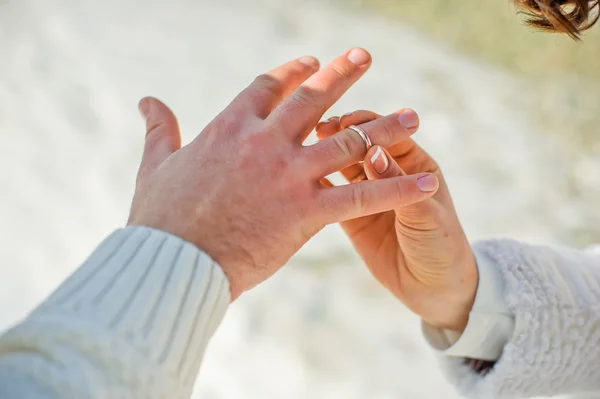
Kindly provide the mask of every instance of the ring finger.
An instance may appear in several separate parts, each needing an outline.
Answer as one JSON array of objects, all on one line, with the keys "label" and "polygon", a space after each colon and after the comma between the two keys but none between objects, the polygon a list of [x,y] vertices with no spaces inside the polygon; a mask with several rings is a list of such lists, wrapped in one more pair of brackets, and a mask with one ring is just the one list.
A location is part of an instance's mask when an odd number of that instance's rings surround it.
[{"label": "ring finger", "polygon": [[[318,139],[324,139],[352,125],[359,125],[381,118],[382,115],[366,110],[358,110],[353,112],[345,114],[338,118],[331,118],[323,124],[317,125],[316,130]],[[356,183],[367,179],[363,164],[359,162],[345,168],[340,171],[343,177],[350,183]]]},{"label": "ring finger", "polygon": [[[316,171],[321,177],[335,172],[344,169],[343,174],[350,181],[355,180],[361,174],[362,166],[354,164],[363,159],[368,149],[365,145],[365,142],[357,132],[351,129],[345,129],[321,140],[312,146],[306,148],[313,152],[308,158],[311,165],[315,165]],[[396,113],[360,124],[360,126],[368,136],[374,145],[389,147],[401,141],[417,131],[418,123],[407,126],[403,123],[407,118],[407,113],[413,121],[419,118],[413,110],[403,110]],[[340,119],[340,124],[346,124],[351,121],[358,122],[359,118],[370,119],[378,117],[378,115],[369,111],[362,111],[354,117],[347,115]],[[328,130],[322,126],[317,133]]]}]

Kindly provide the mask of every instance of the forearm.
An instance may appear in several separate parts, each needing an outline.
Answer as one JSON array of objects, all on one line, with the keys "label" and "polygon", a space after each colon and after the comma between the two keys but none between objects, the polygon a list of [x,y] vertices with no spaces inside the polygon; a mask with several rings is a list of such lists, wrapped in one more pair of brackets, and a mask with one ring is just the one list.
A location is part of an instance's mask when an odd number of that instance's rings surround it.
[{"label": "forearm", "polygon": [[[0,337],[0,398],[55,397],[101,398],[108,397],[149,398],[156,397],[185,398],[190,396],[206,345],[223,317],[230,300],[228,282],[219,266],[194,246],[176,237],[163,232],[141,227],[132,227],[113,233],[66,282],[24,321]],[[3,379],[17,383],[2,384]]]},{"label": "forearm", "polygon": [[[492,369],[488,373],[480,374],[462,358],[444,356],[442,360],[446,373],[464,395],[473,398],[517,398],[575,393],[600,389],[600,349],[597,345],[598,326],[600,326],[600,257],[588,251],[580,251],[564,248],[552,248],[526,245],[512,240],[495,240],[475,244],[474,251],[491,259],[503,281],[505,303],[515,320],[515,330]],[[479,290],[487,289],[480,285]]]}]

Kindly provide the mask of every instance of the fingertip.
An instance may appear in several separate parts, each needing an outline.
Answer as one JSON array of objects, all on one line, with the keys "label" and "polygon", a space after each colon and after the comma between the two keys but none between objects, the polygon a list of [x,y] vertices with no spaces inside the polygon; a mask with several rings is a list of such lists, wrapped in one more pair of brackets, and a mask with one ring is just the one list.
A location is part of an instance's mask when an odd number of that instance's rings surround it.
[{"label": "fingertip", "polygon": [[410,130],[416,129],[420,125],[420,120],[418,114],[414,110],[410,109],[403,109],[397,113],[397,117],[398,121],[405,129]]},{"label": "fingertip", "polygon": [[417,185],[420,190],[425,193],[436,193],[439,188],[439,181],[434,174],[425,174],[417,178]]},{"label": "fingertip", "polygon": [[168,106],[158,99],[154,97],[144,97],[139,104],[140,111],[145,118],[146,126],[146,141],[151,147],[155,141],[163,141],[168,144],[171,151],[175,151],[181,147],[181,138],[177,119],[173,112]]},{"label": "fingertip", "polygon": [[321,130],[320,131],[318,125],[317,128],[315,130],[317,139],[319,140],[323,140],[321,139],[325,138]]},{"label": "fingertip", "polygon": [[315,127],[315,129],[317,136],[318,139],[321,139],[323,135],[323,131],[330,122],[330,119],[328,119],[318,123]]},{"label": "fingertip", "polygon": [[298,61],[303,64],[309,67],[310,68],[315,70],[320,68],[320,63],[318,59],[312,56],[304,56],[300,58],[299,57]]},{"label": "fingertip", "polygon": [[317,125],[317,127],[320,127],[325,126],[330,123],[339,118],[335,117],[331,117],[327,119],[319,122]]},{"label": "fingertip", "polygon": [[317,134],[317,138],[322,139],[331,136],[341,129],[339,129],[339,118],[335,116],[319,123],[315,128]]},{"label": "fingertip", "polygon": [[346,129],[351,125],[360,125],[377,119],[382,116],[372,111],[364,110],[356,110],[345,114],[340,117],[340,130]]},{"label": "fingertip", "polygon": [[152,102],[152,97],[144,97],[139,101],[138,106],[139,112],[145,120],[148,116],[151,110]]},{"label": "fingertip", "polygon": [[365,155],[364,164],[367,165],[371,162],[370,161],[375,154],[376,154],[381,147],[382,146],[377,145],[373,145],[367,152]]},{"label": "fingertip", "polygon": [[382,175],[388,170],[389,166],[389,159],[387,155],[384,151],[381,146],[376,146],[369,151],[375,149],[374,154],[367,154],[368,158],[365,158],[365,160],[368,159],[371,165],[377,174]]},{"label": "fingertip", "polygon": [[[344,114],[340,117],[339,126],[340,124],[340,129],[345,129],[349,127],[347,126],[353,125],[357,125],[357,123],[356,123],[352,123],[354,118],[351,117],[354,115],[354,112],[349,112]],[[362,124],[360,123],[358,123],[358,124]]]},{"label": "fingertip", "polygon": [[320,178],[320,183],[322,187],[329,188],[335,187],[335,186],[330,180],[326,178],[322,178],[321,180]]},{"label": "fingertip", "polygon": [[349,49],[346,53],[346,56],[350,62],[357,66],[363,66],[368,64],[371,62],[372,58],[369,52],[363,48],[359,47]]},{"label": "fingertip", "polygon": [[140,169],[140,173],[145,173],[144,171],[154,169],[159,165],[173,153],[181,148],[181,138],[176,117],[169,107],[159,100],[153,97],[144,97],[139,104],[140,111],[144,116],[146,120],[146,131],[144,149]]},{"label": "fingertip", "polygon": [[384,147],[378,146],[373,146],[367,153],[365,157],[364,166],[365,172],[369,180],[374,180],[406,175],[406,174],[391,155]]}]

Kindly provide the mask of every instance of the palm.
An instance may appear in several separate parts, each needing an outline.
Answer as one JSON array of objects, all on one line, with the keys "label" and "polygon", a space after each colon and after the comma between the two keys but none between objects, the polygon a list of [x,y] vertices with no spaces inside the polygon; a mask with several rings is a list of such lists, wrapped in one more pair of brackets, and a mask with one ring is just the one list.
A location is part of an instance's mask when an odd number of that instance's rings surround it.
[{"label": "palm", "polygon": [[[448,190],[437,164],[418,146],[411,140],[387,149],[407,175],[424,172],[435,173],[441,181],[440,190],[430,199],[421,203],[391,211],[345,222],[342,226],[350,238],[355,248],[376,277],[398,296],[402,291],[399,286],[405,272],[410,270],[414,264],[426,262],[433,268],[432,272],[442,272],[445,265],[448,253],[440,248],[445,231],[461,229]],[[420,276],[413,276],[418,280]]]}]

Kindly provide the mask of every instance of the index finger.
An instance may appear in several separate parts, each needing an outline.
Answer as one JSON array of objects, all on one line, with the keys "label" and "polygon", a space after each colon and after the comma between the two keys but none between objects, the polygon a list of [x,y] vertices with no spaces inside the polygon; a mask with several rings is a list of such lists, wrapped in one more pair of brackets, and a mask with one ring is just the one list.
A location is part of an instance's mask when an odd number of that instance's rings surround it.
[{"label": "index finger", "polygon": [[354,48],[337,58],[324,68],[310,77],[294,91],[291,95],[275,108],[268,119],[278,126],[280,130],[293,137],[303,141],[328,109],[367,71],[371,64],[371,56],[366,50],[359,48]]},{"label": "index finger", "polygon": [[422,201],[434,195],[439,187],[439,182],[435,174],[421,173],[416,175],[400,176],[378,180],[361,182],[337,187],[322,189],[318,201],[322,216],[327,224],[336,223],[358,218],[396,209]]},{"label": "index finger", "polygon": [[279,103],[290,95],[298,86],[319,69],[319,63],[317,59],[313,57],[305,56],[287,63],[276,68],[269,72],[259,76],[244,90],[231,103],[230,108],[234,108],[238,112],[243,113],[248,111],[264,120],[269,114]]}]

